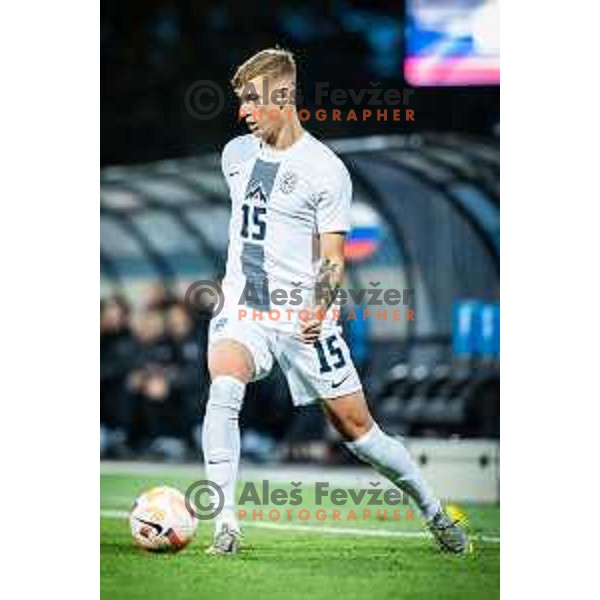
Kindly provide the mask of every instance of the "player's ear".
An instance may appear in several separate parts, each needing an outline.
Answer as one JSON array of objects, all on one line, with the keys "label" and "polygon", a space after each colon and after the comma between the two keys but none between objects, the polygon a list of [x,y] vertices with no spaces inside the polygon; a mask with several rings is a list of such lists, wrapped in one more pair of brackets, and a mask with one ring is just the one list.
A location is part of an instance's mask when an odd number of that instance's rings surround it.
[{"label": "player's ear", "polygon": [[281,111],[286,105],[290,103],[291,95],[291,82],[285,79],[278,82],[277,87],[277,102]]}]

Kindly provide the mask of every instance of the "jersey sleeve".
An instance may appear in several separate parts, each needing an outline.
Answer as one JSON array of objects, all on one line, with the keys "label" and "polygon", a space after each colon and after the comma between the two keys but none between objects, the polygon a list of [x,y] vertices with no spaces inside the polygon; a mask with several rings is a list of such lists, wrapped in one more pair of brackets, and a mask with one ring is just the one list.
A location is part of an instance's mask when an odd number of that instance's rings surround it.
[{"label": "jersey sleeve", "polygon": [[319,234],[337,232],[346,232],[350,230],[350,214],[352,195],[352,184],[350,176],[345,166],[340,162],[335,171],[327,177],[317,200],[316,216],[317,230]]}]

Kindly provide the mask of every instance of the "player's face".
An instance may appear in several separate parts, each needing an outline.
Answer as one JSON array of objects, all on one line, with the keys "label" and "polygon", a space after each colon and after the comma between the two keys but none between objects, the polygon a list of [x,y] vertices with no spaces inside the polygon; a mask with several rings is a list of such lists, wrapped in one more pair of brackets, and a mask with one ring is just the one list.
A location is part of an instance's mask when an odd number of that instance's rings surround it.
[{"label": "player's face", "polygon": [[285,116],[282,109],[282,95],[287,93],[286,82],[280,82],[262,77],[256,77],[241,89],[237,90],[240,101],[240,113],[252,133],[267,141],[273,138],[281,127]]}]

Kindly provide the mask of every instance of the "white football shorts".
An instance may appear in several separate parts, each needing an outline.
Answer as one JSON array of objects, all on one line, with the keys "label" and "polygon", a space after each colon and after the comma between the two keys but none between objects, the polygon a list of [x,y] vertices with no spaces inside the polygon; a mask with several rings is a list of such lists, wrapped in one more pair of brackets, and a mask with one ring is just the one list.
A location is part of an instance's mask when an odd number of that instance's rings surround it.
[{"label": "white football shorts", "polygon": [[230,339],[242,344],[248,349],[254,360],[254,376],[252,381],[257,381],[267,376],[273,367],[273,360],[277,361],[287,379],[294,406],[300,406],[312,403],[321,399],[338,397],[358,391],[362,389],[360,380],[350,355],[349,349],[341,334],[341,327],[329,320],[324,321],[320,339],[314,344],[306,344],[290,331],[284,331],[269,326],[258,320],[239,320],[235,311],[228,312],[226,308],[211,321],[209,332],[209,347],[220,340]]}]

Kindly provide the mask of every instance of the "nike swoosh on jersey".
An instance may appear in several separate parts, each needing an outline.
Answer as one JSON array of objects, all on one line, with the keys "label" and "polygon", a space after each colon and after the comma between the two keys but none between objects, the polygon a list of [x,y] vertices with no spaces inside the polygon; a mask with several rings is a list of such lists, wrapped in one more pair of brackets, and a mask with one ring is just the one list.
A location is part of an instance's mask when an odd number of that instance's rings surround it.
[{"label": "nike swoosh on jersey", "polygon": [[333,390],[334,389],[340,386],[349,378],[351,374],[348,374],[341,380],[337,382],[332,382],[331,386]]}]

